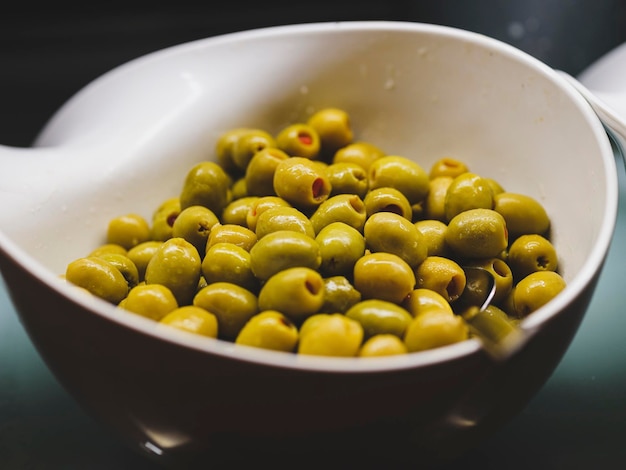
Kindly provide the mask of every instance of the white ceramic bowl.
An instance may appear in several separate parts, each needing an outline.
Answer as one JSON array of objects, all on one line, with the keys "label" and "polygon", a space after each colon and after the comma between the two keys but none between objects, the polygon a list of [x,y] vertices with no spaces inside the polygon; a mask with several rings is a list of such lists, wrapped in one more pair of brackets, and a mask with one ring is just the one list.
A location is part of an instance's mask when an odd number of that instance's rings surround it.
[{"label": "white ceramic bowl", "polygon": [[[522,409],[555,369],[582,320],[610,244],[616,217],[617,183],[614,155],[601,125],[586,102],[549,67],[512,47],[481,35],[434,25],[385,22],[349,22],[278,27],[227,35],[185,44],[145,56],[111,71],[76,94],[52,119],[32,149],[0,148],[0,268],[26,331],[57,378],[86,410],[117,432],[124,441],[163,462],[188,462],[208,453],[213,462],[246,454],[232,449],[254,448],[258,452],[304,452],[312,458],[337,450],[377,458],[435,459],[456,454],[488,435]],[[539,331],[521,351],[503,365],[491,362],[476,339],[419,354],[369,360],[308,357],[237,347],[232,344],[159,329],[151,321],[121,312],[104,302],[78,294],[57,278],[69,262],[101,244],[108,219],[132,211],[150,217],[156,203],[179,193],[184,175],[195,162],[212,158],[216,138],[229,127],[254,126],[274,131],[324,106],[338,106],[350,112],[359,139],[374,142],[389,153],[411,157],[427,168],[445,154],[466,161],[474,172],[495,178],[509,190],[530,195],[543,202],[553,222],[552,236],[568,286],[560,296],[525,320],[521,327]]]}]

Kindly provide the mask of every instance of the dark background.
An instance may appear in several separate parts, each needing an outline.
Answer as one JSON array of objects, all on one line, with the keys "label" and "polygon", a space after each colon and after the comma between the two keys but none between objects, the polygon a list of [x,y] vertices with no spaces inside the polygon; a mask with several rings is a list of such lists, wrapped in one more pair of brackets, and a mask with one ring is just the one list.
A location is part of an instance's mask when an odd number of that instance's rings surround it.
[{"label": "dark background", "polygon": [[[398,20],[437,23],[480,32],[512,44],[554,67],[576,75],[597,59],[626,40],[626,0],[462,0],[294,1],[241,2],[229,0],[223,2],[154,1],[149,3],[93,2],[76,3],[70,10],[54,2],[44,6],[25,1],[11,7],[0,6],[0,145],[29,146],[56,109],[91,80],[119,65],[147,53],[184,42],[233,31],[292,23],[347,20]],[[626,344],[623,339],[626,323],[622,298],[626,248],[615,242],[594,300],[575,340],[552,378],[519,416],[476,449],[450,465],[444,470],[469,469],[625,469],[626,453],[623,442],[626,422]],[[27,339],[0,281],[0,468],[9,470],[38,469],[150,469],[154,466],[127,448],[85,414],[57,383]],[[623,195],[615,240],[621,241],[626,235],[626,212]],[[623,167],[619,161],[622,195],[626,188]]]}]

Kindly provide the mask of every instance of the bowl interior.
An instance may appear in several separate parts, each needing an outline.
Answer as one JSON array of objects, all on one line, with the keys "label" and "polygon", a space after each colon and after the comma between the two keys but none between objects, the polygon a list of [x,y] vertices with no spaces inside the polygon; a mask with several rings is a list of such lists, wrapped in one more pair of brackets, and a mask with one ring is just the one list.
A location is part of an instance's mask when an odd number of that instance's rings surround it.
[{"label": "bowl interior", "polygon": [[234,34],[182,45],[137,59],[110,72],[83,89],[56,114],[39,138],[37,147],[16,158],[3,156],[2,198],[1,228],[14,251],[40,275],[64,273],[66,265],[103,242],[107,223],[114,216],[135,211],[149,218],[159,202],[179,194],[184,176],[195,162],[214,158],[214,145],[221,132],[234,127],[258,127],[275,132],[288,123],[306,119],[313,111],[330,105],[349,111],[357,139],[370,141],[389,153],[413,158],[427,169],[440,157],[449,156],[465,161],[474,172],[497,179],[507,190],[531,195],[544,204],[552,220],[552,238],[560,255],[561,271],[574,295],[599,268],[611,235],[615,216],[616,187],[613,155],[601,127],[584,101],[566,86],[549,68],[512,48],[485,37],[448,28],[417,24],[356,22],[283,27]]}]

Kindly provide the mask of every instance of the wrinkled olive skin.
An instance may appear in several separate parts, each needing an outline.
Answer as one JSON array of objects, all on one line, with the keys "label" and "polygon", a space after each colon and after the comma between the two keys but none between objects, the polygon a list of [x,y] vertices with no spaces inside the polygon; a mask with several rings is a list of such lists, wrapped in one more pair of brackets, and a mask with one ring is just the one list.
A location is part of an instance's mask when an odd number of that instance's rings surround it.
[{"label": "wrinkled olive skin", "polygon": [[345,223],[341,222],[334,222],[322,228],[315,239],[319,247],[319,251],[321,256],[321,263],[320,270],[326,276],[347,275],[351,276],[356,262],[365,254],[365,240],[361,232]]},{"label": "wrinkled olive skin", "polygon": [[423,205],[424,215],[426,219],[436,220],[444,222],[448,220],[446,216],[445,208],[445,204],[447,192],[454,178],[450,176],[440,176],[430,180],[429,185],[429,191],[426,197]]},{"label": "wrinkled olive skin", "polygon": [[121,246],[128,250],[134,246],[150,239],[150,226],[146,220],[140,215],[136,214],[128,214],[111,219],[108,225],[106,239],[108,244],[116,244]]},{"label": "wrinkled olive skin", "polygon": [[513,293],[514,296],[513,301],[515,310],[515,314],[519,317],[524,317],[535,311],[551,300],[565,288],[566,284],[563,278],[557,273],[553,271],[538,271],[530,274],[518,282]]},{"label": "wrinkled olive skin", "polygon": [[469,169],[465,163],[459,160],[449,157],[444,157],[434,162],[430,169],[429,176],[430,179],[434,179],[441,176],[454,178],[464,173],[469,172]]},{"label": "wrinkled olive skin", "polygon": [[327,314],[322,313],[311,316],[304,322],[300,330],[300,341],[298,345],[298,354],[340,357],[355,357],[358,353],[363,340],[364,334],[363,329],[359,322],[351,319],[342,314],[337,313]]},{"label": "wrinkled olive skin", "polygon": [[216,214],[220,214],[230,201],[230,186],[232,181],[228,174],[216,163],[207,161],[199,163],[192,167],[186,176],[183,185],[179,198],[181,210],[193,206],[203,206],[209,209]]},{"label": "wrinkled olive skin", "polygon": [[466,172],[454,178],[450,184],[446,193],[444,204],[445,216],[447,221],[451,220],[457,215],[464,211],[472,209],[492,209],[494,205],[494,197],[489,183],[482,177],[474,173]]},{"label": "wrinkled olive skin", "polygon": [[535,199],[529,196],[525,195],[508,192],[504,192],[494,196],[494,210],[502,215],[506,222],[510,238],[514,239],[523,234],[546,234],[550,226],[550,221],[544,207]]},{"label": "wrinkled olive skin", "polygon": [[270,311],[263,311],[252,317],[244,326],[238,335],[235,341],[236,344],[278,351],[289,352],[295,351],[298,340],[298,331],[296,326],[284,315],[281,312],[268,310]]},{"label": "wrinkled olive skin", "polygon": [[435,309],[447,311],[453,314],[453,310],[450,304],[446,298],[437,292],[431,289],[421,288],[416,288],[407,297],[402,304],[402,307],[406,309],[413,317],[417,316],[426,311]]},{"label": "wrinkled olive skin", "polygon": [[174,295],[171,290],[163,285],[157,284],[140,284],[129,291],[123,305],[124,309],[134,313],[156,321],[159,321],[179,306]]},{"label": "wrinkled olive skin", "polygon": [[384,187],[369,190],[363,201],[365,205],[367,218],[377,212],[392,212],[402,216],[409,220],[412,220],[413,214],[413,209],[407,198],[398,190],[394,188]]},{"label": "wrinkled olive skin", "polygon": [[258,218],[264,211],[274,207],[294,207],[283,199],[277,196],[264,196],[251,203],[246,219],[246,226],[255,233],[256,229],[256,226]]},{"label": "wrinkled olive skin", "polygon": [[288,268],[297,267],[305,267],[317,270],[321,264],[321,258],[319,246],[315,240],[308,236],[299,232],[281,230],[266,235],[255,244],[250,251],[252,271],[258,279],[265,281],[278,272]]},{"label": "wrinkled olive skin", "polygon": [[362,230],[367,217],[365,205],[363,201],[356,195],[352,194],[339,194],[328,199],[320,204],[310,218],[311,223],[316,234],[319,234],[323,227],[335,222],[342,222],[360,231]]},{"label": "wrinkled olive skin", "polygon": [[164,201],[153,213],[152,218],[152,225],[150,229],[150,239],[156,241],[164,241],[172,237],[172,227],[181,210],[180,205],[180,201],[178,197],[174,197]]},{"label": "wrinkled olive skin", "polygon": [[163,243],[154,254],[146,267],[145,280],[146,284],[162,284],[171,290],[180,306],[190,304],[196,292],[201,273],[201,258],[197,250],[193,245],[182,238],[171,238]]},{"label": "wrinkled olive skin", "polygon": [[427,256],[427,246],[423,238],[422,234],[412,222],[397,214],[390,212],[378,212],[369,217],[364,225],[363,231],[367,248],[372,252],[385,252],[394,254],[400,257],[410,266],[414,268],[424,261]]},{"label": "wrinkled olive skin", "polygon": [[355,163],[345,162],[329,164],[326,169],[332,188],[330,196],[334,196],[338,194],[354,194],[361,198],[365,197],[369,187],[367,172],[359,165]]},{"label": "wrinkled olive skin", "polygon": [[111,303],[118,304],[127,294],[129,290],[127,281],[122,274],[114,265],[99,257],[85,257],[73,261],[67,266],[65,276],[67,281],[77,286],[85,289],[94,295]]},{"label": "wrinkled olive skin", "polygon": [[137,268],[133,261],[128,256],[114,253],[105,253],[98,256],[108,262],[120,271],[126,280],[129,290],[139,283],[139,273]]},{"label": "wrinkled olive skin", "polygon": [[383,188],[383,187],[394,188],[401,192],[407,199],[411,205],[419,203],[423,201],[428,193],[429,189],[429,177],[425,170],[416,162],[406,157],[391,155],[387,155],[376,160],[371,164],[368,172],[370,189]]},{"label": "wrinkled olive skin", "polygon": [[300,232],[312,238],[315,238],[315,232],[311,220],[303,213],[299,210],[293,207],[274,207],[265,211],[258,216],[255,232],[258,240],[269,233],[281,230],[290,230]]},{"label": "wrinkled olive skin", "polygon": [[324,302],[319,311],[326,312],[345,313],[348,309],[361,300],[361,295],[350,282],[346,276],[331,276],[324,279]]},{"label": "wrinkled olive skin", "polygon": [[183,331],[212,338],[217,338],[218,334],[218,324],[217,317],[204,309],[190,305],[177,308],[161,319],[160,323]]},{"label": "wrinkled olive skin", "polygon": [[366,299],[354,305],[345,312],[346,317],[350,318],[360,323],[364,331],[364,338],[367,339],[380,334],[391,334],[403,339],[406,330],[413,317],[409,312],[402,307],[392,302],[376,299]]},{"label": "wrinkled olive skin", "polygon": [[216,243],[210,247],[202,261],[202,274],[207,284],[218,282],[229,282],[243,287],[254,292],[258,287],[258,282],[252,271],[250,260],[251,258],[250,253],[243,248],[232,243]]},{"label": "wrinkled olive skin", "polygon": [[428,256],[449,256],[449,251],[446,240],[447,225],[442,221],[430,219],[415,221],[415,226],[422,235],[423,240],[426,247]]},{"label": "wrinkled olive skin", "polygon": [[182,210],[174,222],[172,229],[172,237],[177,238],[182,238],[189,242],[197,249],[200,256],[204,256],[208,238],[213,227],[219,223],[218,217],[208,208],[201,206],[191,206]]},{"label": "wrinkled olive skin", "polygon": [[292,157],[278,163],[274,174],[273,185],[275,194],[284,199],[292,205],[299,208],[313,208],[318,206],[328,198],[332,189],[328,176],[324,167],[315,162],[303,157]]},{"label": "wrinkled olive skin", "polygon": [[416,285],[419,288],[423,288],[430,289],[438,293],[449,302],[452,302],[459,298],[465,288],[466,280],[466,276],[464,271],[458,263],[448,258],[435,256],[429,256],[415,269]]},{"label": "wrinkled olive skin", "polygon": [[224,224],[218,223],[212,227],[207,241],[206,248],[207,250],[217,243],[232,243],[248,251],[257,243],[257,237],[255,232],[245,227],[234,224]]},{"label": "wrinkled olive skin", "polygon": [[352,143],[353,135],[350,118],[347,112],[341,109],[335,108],[325,108],[316,112],[308,118],[307,124],[314,129],[319,137],[322,153],[328,155],[332,155],[339,149]]},{"label": "wrinkled olive skin", "polygon": [[269,278],[261,288],[258,298],[259,310],[274,310],[279,311],[298,324],[305,320],[309,316],[318,312],[324,301],[324,282],[322,276],[315,270],[304,267],[294,267],[280,271]]},{"label": "wrinkled olive skin", "polygon": [[233,341],[250,318],[259,313],[257,296],[246,289],[238,285],[226,282],[216,282],[200,289],[195,296],[193,300],[193,305],[200,307],[210,312],[216,316],[218,320],[218,333],[220,338]]},{"label": "wrinkled olive skin", "polygon": [[234,164],[240,171],[244,171],[255,154],[267,148],[276,147],[276,142],[273,136],[261,129],[251,129],[242,133],[233,141],[231,158]]},{"label": "wrinkled olive skin", "polygon": [[516,278],[520,279],[535,271],[556,271],[558,266],[558,260],[556,250],[550,241],[541,235],[535,234],[529,234],[521,236],[514,241],[509,248],[507,261]]},{"label": "wrinkled olive skin", "polygon": [[247,194],[251,196],[270,196],[275,195],[274,190],[274,175],[277,167],[280,162],[288,159],[289,155],[281,149],[275,148],[267,148],[255,154],[250,161],[245,172],[245,178]]},{"label": "wrinkled olive skin", "polygon": [[357,164],[362,167],[365,171],[368,171],[372,163],[381,157],[385,156],[385,152],[378,147],[370,143],[359,141],[347,145],[337,150],[332,159],[332,163],[348,162]]},{"label": "wrinkled olive skin", "polygon": [[138,272],[138,278],[141,283],[145,278],[145,272],[148,264],[153,255],[159,249],[163,242],[159,241],[148,241],[139,244],[127,251],[128,258],[135,264]]},{"label": "wrinkled olive skin", "polygon": [[476,208],[464,211],[457,215],[449,222],[446,234],[446,242],[453,252],[459,256],[469,258],[490,258],[499,256],[508,246],[508,228],[504,218],[496,210]]},{"label": "wrinkled olive skin", "polygon": [[399,256],[389,253],[380,252],[363,255],[355,264],[353,275],[353,281],[355,288],[361,292],[363,299],[374,299],[385,300],[393,303],[400,304],[414,288],[416,284],[416,279],[412,268]]},{"label": "wrinkled olive skin", "polygon": [[276,137],[276,146],[290,156],[296,156],[310,159],[314,159],[318,158],[321,148],[321,143],[320,138],[316,130],[310,125],[303,123],[295,123],[287,126],[280,131]]},{"label": "wrinkled olive skin", "polygon": [[408,326],[404,337],[404,341],[409,352],[415,352],[427,350],[456,343],[467,339],[469,334],[469,328],[463,319],[459,316],[455,315],[443,310],[433,310],[435,309],[424,312],[413,319]]},{"label": "wrinkled olive skin", "polygon": [[247,226],[247,215],[254,203],[258,201],[260,197],[254,196],[246,196],[235,200],[234,200],[227,205],[222,212],[221,223],[226,224],[234,224],[248,227]]},{"label": "wrinkled olive skin", "polygon": [[366,340],[361,347],[359,353],[359,357],[379,357],[404,354],[409,353],[402,339],[392,334],[378,334]]}]

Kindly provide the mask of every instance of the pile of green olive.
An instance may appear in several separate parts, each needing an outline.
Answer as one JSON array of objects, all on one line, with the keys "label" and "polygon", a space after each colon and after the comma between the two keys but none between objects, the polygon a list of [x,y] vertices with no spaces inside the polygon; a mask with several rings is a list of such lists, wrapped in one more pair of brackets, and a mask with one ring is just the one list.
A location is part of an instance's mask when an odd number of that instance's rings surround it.
[{"label": "pile of green olive", "polygon": [[[64,279],[125,310],[189,332],[251,346],[302,354],[333,356],[378,356],[420,351],[459,342],[473,336],[472,323],[496,334],[546,303],[566,286],[557,269],[557,254],[549,239],[550,220],[543,206],[530,196],[506,191],[496,180],[471,172],[465,162],[444,156],[427,171],[418,163],[406,157],[388,154],[372,143],[355,140],[349,115],[342,109],[326,108],[313,113],[306,121],[289,125],[275,135],[257,128],[239,128],[225,132],[217,141],[215,160],[198,162],[187,174],[179,194],[156,205],[151,219],[132,213],[117,217],[108,223],[105,243],[86,256],[68,264]],[[465,266],[482,267],[495,276],[496,294],[489,306],[477,316],[473,294],[487,287],[469,284]]]}]

